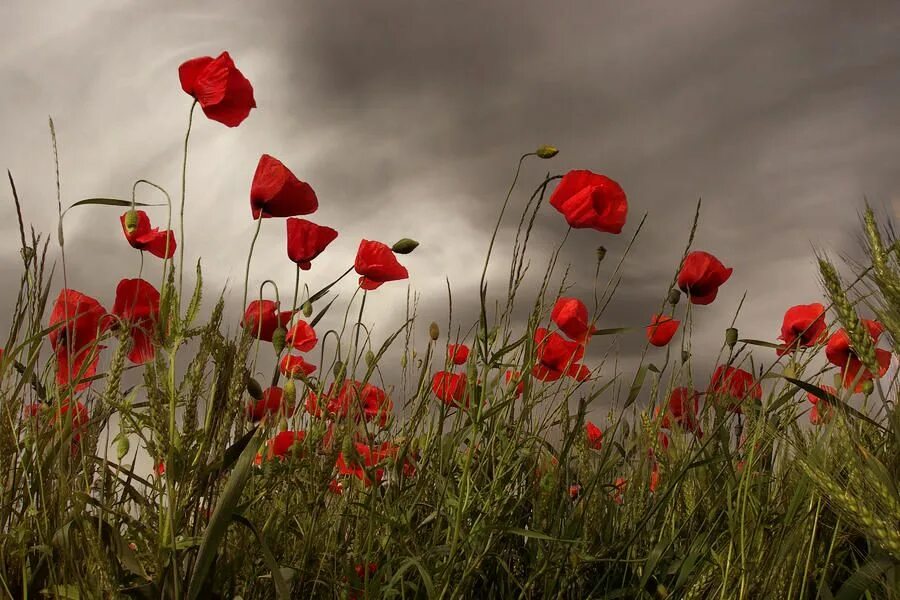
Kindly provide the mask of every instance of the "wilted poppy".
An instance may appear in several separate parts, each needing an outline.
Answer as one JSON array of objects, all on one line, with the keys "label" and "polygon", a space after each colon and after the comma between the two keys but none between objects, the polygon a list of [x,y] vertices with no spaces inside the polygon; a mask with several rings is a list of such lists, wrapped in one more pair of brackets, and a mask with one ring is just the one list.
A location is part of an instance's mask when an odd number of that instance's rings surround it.
[{"label": "wilted poppy", "polygon": [[82,390],[90,385],[89,379],[95,375],[101,347],[97,345],[97,338],[109,328],[110,321],[105,310],[98,301],[77,291],[64,289],[60,293],[50,314],[49,326],[58,326],[49,333],[49,340],[57,361],[57,385],[65,386],[76,382],[75,392]]},{"label": "wilted poppy", "polygon": [[285,377],[294,378],[298,378],[302,376],[308,376],[316,370],[316,366],[306,362],[302,356],[287,354],[280,360],[280,371]]},{"label": "wilted poppy", "polygon": [[626,194],[618,183],[606,176],[593,173],[587,170],[572,170],[564,176],[550,197],[550,204],[564,216],[568,224],[574,228],[591,228],[599,231],[617,234],[620,233],[626,221],[628,208]]},{"label": "wilted poppy", "polygon": [[258,339],[264,341],[271,342],[276,329],[286,327],[292,318],[293,311],[279,311],[279,304],[271,300],[254,300],[248,304],[241,322],[243,329]]},{"label": "wilted poppy", "polygon": [[[846,330],[841,328],[828,339],[825,351],[828,361],[841,368],[843,387],[848,388],[852,386],[854,379],[859,378],[854,391],[859,392],[863,391],[864,383],[874,378],[874,374],[864,367],[856,352],[851,346],[851,342]],[[876,348],[875,352],[879,370],[877,377],[880,378],[885,375],[890,365],[891,353],[885,350]],[[861,319],[862,323],[867,330],[872,340],[873,345],[877,344],[884,327],[880,323],[866,319]]]},{"label": "wilted poppy", "polygon": [[588,311],[586,305],[581,301],[575,298],[562,297],[557,300],[551,313],[551,319],[567,337],[575,341],[584,342],[593,333],[597,331],[588,321]]},{"label": "wilted poppy", "polygon": [[825,321],[825,307],[819,303],[793,306],[786,311],[781,329],[781,335],[777,338],[785,343],[777,349],[777,354],[780,356],[799,347],[806,348],[813,346],[822,341],[827,336],[827,327]]},{"label": "wilted poppy", "polygon": [[296,263],[300,269],[308,271],[311,267],[311,261],[319,255],[338,235],[337,231],[329,227],[316,224],[304,219],[291,217],[287,219],[287,251],[289,259]]},{"label": "wilted poppy", "polygon": [[279,160],[267,154],[263,154],[258,163],[252,182],[250,196],[253,219],[276,217],[291,217],[313,213],[318,207],[317,196],[309,184],[300,180]]},{"label": "wilted poppy", "polygon": [[360,275],[359,286],[365,290],[372,290],[376,289],[385,282],[408,279],[408,271],[397,260],[395,255],[386,244],[376,241],[371,241],[363,239],[360,243],[354,264],[355,271]]},{"label": "wilted poppy", "polygon": [[288,332],[285,339],[287,345],[295,350],[302,352],[307,352],[313,349],[317,343],[317,336],[313,328],[304,320],[299,319]]},{"label": "wilted poppy", "polygon": [[654,315],[649,326],[647,326],[646,331],[647,338],[650,343],[655,346],[660,347],[667,345],[676,333],[679,326],[680,322],[667,315]]},{"label": "wilted poppy", "polygon": [[718,288],[728,280],[732,273],[733,268],[726,268],[714,255],[701,251],[693,251],[686,256],[677,280],[678,286],[683,292],[688,293],[692,304],[707,305],[714,301],[718,292]]},{"label": "wilted poppy", "polygon": [[171,258],[175,255],[176,245],[175,234],[172,230],[161,231],[157,228],[151,228],[150,220],[145,211],[135,209],[136,221],[134,227],[130,232],[127,223],[129,211],[123,214],[120,219],[125,237],[132,247],[142,251],[146,250],[155,256],[165,259]]},{"label": "wilted poppy", "polygon": [[432,392],[447,405],[463,406],[468,407],[467,382],[467,376],[463,373],[454,373],[446,371],[440,371],[434,374],[432,384]]},{"label": "wilted poppy", "polygon": [[124,326],[130,328],[131,346],[127,356],[130,361],[136,364],[143,364],[155,357],[155,347],[153,343],[153,332],[159,318],[160,302],[160,293],[147,281],[140,279],[122,279],[117,287],[115,301],[111,313],[121,320]]},{"label": "wilted poppy", "polygon": [[588,447],[599,451],[602,447],[602,439],[603,435],[601,429],[591,421],[588,421],[585,426],[585,433]]},{"label": "wilted poppy", "polygon": [[[268,414],[276,414],[282,411],[283,397],[283,389],[280,387],[271,387],[264,390],[262,399],[256,400],[251,400],[247,406],[247,418],[253,422],[257,422],[261,420]],[[292,412],[292,407],[285,406],[285,410],[289,413]]]},{"label": "wilted poppy", "polygon": [[228,52],[223,52],[217,57],[199,57],[187,61],[179,67],[179,77],[183,90],[197,100],[207,117],[230,127],[238,126],[248,115],[251,109],[256,107],[252,85],[235,66]]},{"label": "wilted poppy", "polygon": [[742,413],[741,404],[745,398],[750,398],[760,402],[762,398],[762,391],[761,387],[752,374],[744,370],[728,366],[720,365],[713,373],[707,393],[726,397],[730,400],[725,408],[735,413]]},{"label": "wilted poppy", "polygon": [[448,347],[448,357],[453,364],[458,365],[465,364],[468,359],[470,350],[469,347],[463,344],[450,344]]}]

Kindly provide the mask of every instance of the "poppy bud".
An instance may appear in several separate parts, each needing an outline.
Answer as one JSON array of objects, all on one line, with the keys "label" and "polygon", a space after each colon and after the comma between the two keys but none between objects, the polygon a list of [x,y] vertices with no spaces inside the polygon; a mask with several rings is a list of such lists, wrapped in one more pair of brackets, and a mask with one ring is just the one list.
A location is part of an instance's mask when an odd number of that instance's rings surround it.
[{"label": "poppy bud", "polygon": [[439,325],[435,322],[432,322],[429,327],[429,336],[432,341],[436,341],[439,337],[440,333]]},{"label": "poppy bud", "polygon": [[336,361],[333,368],[333,374],[336,380],[340,380],[343,379],[344,373],[344,365],[342,361]]},{"label": "poppy bud", "polygon": [[[296,388],[295,383],[293,378],[288,378],[283,388],[282,395],[282,400],[285,406],[291,407],[296,399]],[[288,409],[290,412],[290,408]]]},{"label": "poppy bud", "polygon": [[603,261],[606,255],[607,251],[605,247],[603,246],[599,246],[596,251],[598,264]]},{"label": "poppy bud", "polygon": [[675,306],[679,303],[681,297],[681,293],[679,289],[674,288],[670,290],[668,296],[667,301],[670,305]]},{"label": "poppy bud", "polygon": [[264,396],[263,391],[259,382],[252,377],[247,376],[246,387],[247,391],[252,398],[256,400],[261,400]]},{"label": "poppy bud", "polygon": [[138,220],[139,216],[136,210],[133,209],[126,212],[124,219],[124,223],[126,231],[130,234],[136,230],[138,224]]},{"label": "poppy bud", "polygon": [[536,150],[535,154],[540,158],[544,159],[548,159],[552,158],[559,153],[559,149],[551,145],[542,145]]},{"label": "poppy bud", "polygon": [[281,354],[285,346],[286,338],[287,331],[282,327],[277,327],[273,333],[272,342],[274,348],[277,354]]},{"label": "poppy bud", "polygon": [[409,238],[402,238],[393,245],[391,249],[395,254],[409,254],[419,246],[419,242]]},{"label": "poppy bud", "polygon": [[687,363],[690,358],[690,353],[687,351],[682,351],[681,354],[681,359],[683,363]]},{"label": "poppy bud", "polygon": [[310,301],[306,301],[302,306],[303,315],[307,318],[311,317],[313,310],[313,306]]},{"label": "poppy bud", "polygon": [[117,460],[121,461],[128,453],[130,448],[130,443],[128,437],[123,433],[119,433],[117,441],[116,450]]},{"label": "poppy bud", "polygon": [[862,392],[867,396],[871,394],[874,390],[874,384],[872,380],[866,380],[862,385]]},{"label": "poppy bud", "polygon": [[367,367],[372,368],[375,363],[376,358],[374,353],[370,350],[368,350],[365,355],[365,359]]},{"label": "poppy bud", "polygon": [[797,373],[793,366],[787,364],[783,369],[782,374],[783,376],[792,378],[796,378]]},{"label": "poppy bud", "polygon": [[344,435],[342,442],[341,452],[348,461],[355,455],[355,449],[353,445],[353,441],[351,435]]},{"label": "poppy bud", "polygon": [[731,327],[726,330],[726,343],[729,348],[733,348],[737,342],[738,338],[738,329]]}]

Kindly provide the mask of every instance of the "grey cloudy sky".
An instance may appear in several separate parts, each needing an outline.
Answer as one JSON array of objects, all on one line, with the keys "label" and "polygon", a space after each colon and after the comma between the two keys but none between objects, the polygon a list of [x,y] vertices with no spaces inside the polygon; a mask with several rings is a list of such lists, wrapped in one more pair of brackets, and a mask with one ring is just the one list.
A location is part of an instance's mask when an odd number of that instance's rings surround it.
[{"label": "grey cloudy sky", "polygon": [[[228,51],[254,86],[258,107],[239,128],[230,129],[196,114],[189,163],[187,218],[187,264],[203,256],[206,284],[215,290],[229,282],[234,315],[242,286],[244,262],[253,229],[248,198],[251,177],[260,153],[274,154],[317,190],[321,208],[312,219],[340,230],[339,239],[316,261],[307,281],[314,290],[350,264],[360,237],[391,242],[407,235],[423,242],[414,255],[404,257],[426,321],[446,319],[445,276],[455,289],[454,310],[463,321],[474,316],[481,259],[518,156],[546,142],[561,147],[557,159],[528,164],[513,213],[544,173],[585,167],[619,180],[629,196],[630,220],[621,237],[584,230],[572,232],[560,260],[571,264],[572,294],[589,299],[597,245],[609,248],[607,275],[644,212],[650,213],[602,327],[644,324],[663,297],[684,245],[698,196],[704,205],[696,247],[714,253],[735,270],[715,304],[698,310],[697,340],[717,347],[743,292],[749,293],[738,324],[746,337],[774,339],[787,306],[819,300],[812,247],[852,253],[863,196],[891,215],[900,204],[900,43],[900,4],[893,2],[668,1],[638,2],[592,1],[553,2],[380,0],[376,2],[87,2],[6,2],[0,22],[0,164],[15,175],[27,220],[46,233],[56,230],[56,207],[47,115],[53,115],[59,136],[64,204],[92,196],[128,197],[133,180],[147,177],[178,195],[182,141],[190,100],[178,87],[177,66],[188,58]],[[71,285],[111,306],[117,279],[136,276],[138,258],[121,237],[117,208],[92,208],[70,212],[65,225]],[[286,259],[283,222],[265,221],[254,262],[254,282],[273,277],[285,291],[293,285],[293,265]],[[17,235],[11,201],[0,207],[5,236],[0,237],[0,315],[9,313],[18,276]],[[547,206],[538,217],[532,249],[536,271],[567,230],[562,217]],[[407,288],[395,282],[371,294],[367,310],[386,336]],[[623,341],[624,352],[635,353],[641,339]],[[154,223],[164,224],[164,210],[155,208]],[[498,247],[508,249],[509,229]],[[509,258],[501,252],[497,274]]]}]

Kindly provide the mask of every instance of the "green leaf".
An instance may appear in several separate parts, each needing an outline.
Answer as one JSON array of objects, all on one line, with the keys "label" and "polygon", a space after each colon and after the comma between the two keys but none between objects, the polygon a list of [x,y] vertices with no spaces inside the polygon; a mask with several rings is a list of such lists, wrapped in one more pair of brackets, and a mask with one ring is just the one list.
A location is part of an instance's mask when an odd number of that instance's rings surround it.
[{"label": "green leaf", "polygon": [[790,377],[784,376],[785,380],[823,400],[838,409],[873,425],[882,431],[886,431],[883,426],[869,417],[848,405],[835,396],[816,386],[807,382]]},{"label": "green leaf", "polygon": [[553,537],[547,534],[537,531],[519,528],[508,528],[503,530],[504,532],[522,536],[526,538],[557,542],[560,543],[566,543],[577,544],[584,542],[581,540],[570,540]]},{"label": "green leaf", "polygon": [[252,531],[257,540],[267,566],[271,570],[272,577],[276,590],[276,597],[280,600],[285,600],[290,598],[290,589],[283,575],[282,571],[268,545],[258,529],[251,521],[240,515],[234,513],[233,518],[234,521],[243,525]]},{"label": "green leaf", "polygon": [[743,338],[736,341],[747,344],[752,345],[770,348],[776,349],[783,348],[783,345],[773,343],[760,340]]},{"label": "green leaf", "polygon": [[527,335],[501,348],[496,352],[494,353],[489,362],[489,363],[493,365],[504,355],[510,352],[515,349],[522,344],[527,340]]},{"label": "green leaf", "polygon": [[150,204],[138,202],[133,203],[128,200],[105,198],[88,198],[74,203],[65,209],[64,214],[73,208],[78,206],[93,205],[123,207],[140,206],[162,206],[162,204]]},{"label": "green leaf", "polygon": [[632,327],[618,327],[620,328],[598,329],[593,331],[592,335],[595,336],[609,335],[613,335],[630,331],[636,328]]},{"label": "green leaf", "polygon": [[835,600],[855,600],[862,597],[876,585],[881,585],[880,578],[895,563],[889,557],[885,556],[865,563],[856,570],[851,577],[847,579],[835,595]]},{"label": "green leaf", "polygon": [[636,374],[630,389],[628,397],[622,409],[626,409],[632,405],[641,391],[648,370],[648,366],[645,365],[640,367]]}]

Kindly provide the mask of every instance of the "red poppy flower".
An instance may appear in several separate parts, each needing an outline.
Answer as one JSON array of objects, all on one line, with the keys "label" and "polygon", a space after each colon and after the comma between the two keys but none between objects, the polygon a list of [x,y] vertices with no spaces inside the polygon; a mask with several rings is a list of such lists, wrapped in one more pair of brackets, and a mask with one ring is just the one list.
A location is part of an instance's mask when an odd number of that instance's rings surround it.
[{"label": "red poppy flower", "polygon": [[342,482],[341,482],[336,479],[332,479],[329,484],[329,491],[336,495],[342,495],[344,490],[344,486]]},{"label": "red poppy flower", "polygon": [[216,58],[208,57],[199,57],[187,61],[179,67],[179,77],[183,90],[197,100],[207,117],[230,127],[238,126],[248,115],[251,109],[256,107],[252,85],[235,66],[228,52],[223,52]]},{"label": "red poppy flower", "polygon": [[614,501],[615,502],[620,505],[623,504],[624,500],[623,494],[624,494],[627,488],[627,479],[620,477],[616,479],[614,484],[614,488],[611,494]]},{"label": "red poppy flower", "polygon": [[467,382],[467,376],[463,373],[454,373],[446,371],[440,371],[434,374],[432,384],[432,390],[434,394],[446,404],[450,406],[454,405],[468,407]]},{"label": "red poppy flower", "polygon": [[572,170],[564,176],[550,197],[550,204],[563,214],[568,224],[574,228],[591,228],[599,231],[619,234],[626,221],[628,207],[626,194],[618,183],[608,177],[585,170]]},{"label": "red poppy flower", "polygon": [[285,339],[287,345],[295,350],[302,352],[307,352],[313,349],[317,343],[317,336],[313,328],[304,320],[299,319],[288,332]]},{"label": "red poppy flower", "polygon": [[650,492],[654,493],[658,487],[660,476],[658,464],[654,460],[651,470],[649,485]]},{"label": "red poppy flower", "polygon": [[602,430],[592,422],[588,421],[585,426],[585,432],[588,446],[593,449],[598,450],[602,449],[602,436],[603,438]]},{"label": "red poppy flower", "polygon": [[46,405],[40,402],[30,402],[23,405],[23,415],[28,418],[33,418],[38,416],[45,409]]},{"label": "red poppy flower", "polygon": [[89,413],[86,407],[83,403],[76,401],[70,418],[69,414],[71,405],[69,400],[64,400],[60,405],[58,413],[56,409],[51,408],[53,415],[50,422],[55,424],[58,416],[62,417],[64,425],[68,423],[68,419],[71,418],[72,443],[77,443],[80,439],[80,435],[86,427],[90,419]]},{"label": "red poppy flower", "polygon": [[293,378],[298,378],[302,375],[309,376],[316,370],[316,366],[306,362],[302,356],[288,354],[281,359],[280,366],[281,373],[286,377]]},{"label": "red poppy flower", "polygon": [[[249,402],[246,410],[247,414],[247,418],[253,422],[257,422],[261,420],[268,414],[276,414],[280,412],[282,408],[283,396],[283,389],[279,387],[270,387],[265,390],[261,399]],[[287,412],[291,412],[291,407],[285,407]]]},{"label": "red poppy flower", "polygon": [[127,212],[120,217],[120,221],[126,239],[133,248],[144,251],[145,250],[160,258],[167,259],[175,255],[176,243],[174,232],[170,230],[161,231],[157,228],[151,228],[150,220],[145,211],[135,210],[137,221],[134,231],[129,232],[126,226],[126,220]]},{"label": "red poppy flower", "polygon": [[166,467],[164,462],[158,462],[154,468],[154,472],[158,475],[156,476],[162,476],[166,471]]},{"label": "red poppy flower", "polygon": [[819,303],[793,306],[786,311],[781,329],[781,335],[777,338],[785,343],[775,351],[780,356],[799,347],[806,348],[811,347],[822,341],[827,335],[827,327],[825,321],[825,307]]},{"label": "red poppy flower", "polygon": [[271,300],[254,300],[248,304],[240,325],[249,333],[261,341],[272,342],[274,332],[278,328],[287,326],[293,315],[293,311],[278,311],[279,304]]},{"label": "red poppy flower", "polygon": [[742,369],[720,365],[714,372],[710,382],[708,393],[724,396],[730,399],[726,409],[736,413],[742,413],[741,404],[745,398],[750,398],[760,402],[762,398],[762,391],[761,387],[752,374]]},{"label": "red poppy flower", "polygon": [[556,381],[564,374],[581,381],[586,380],[590,375],[590,371],[585,366],[578,364],[584,354],[584,347],[582,343],[566,340],[560,335],[543,328],[537,328],[534,337],[536,357],[538,362],[534,367],[532,373],[536,378],[545,381]]},{"label": "red poppy flower", "polygon": [[376,241],[371,241],[363,239],[360,243],[354,265],[356,272],[360,275],[359,286],[365,290],[372,290],[376,289],[385,282],[408,279],[408,271],[397,260],[395,255],[386,244]]},{"label": "red poppy flower", "polygon": [[49,340],[57,361],[57,385],[63,387],[76,382],[75,392],[82,390],[90,385],[88,379],[95,375],[101,347],[96,343],[99,336],[107,330],[111,324],[106,312],[98,301],[77,291],[64,289],[60,293],[50,314],[49,323],[51,327],[59,325],[49,333]]},{"label": "red poppy flower", "polygon": [[[817,397],[809,391],[806,396],[812,405],[809,415],[810,424],[817,425],[829,422],[833,416],[833,408],[830,403]],[[839,397],[838,391],[834,388],[830,386],[821,386],[821,389],[835,397]]]},{"label": "red poppy flower", "polygon": [[[345,457],[343,452],[339,453],[337,459],[336,464],[339,474],[346,475],[352,475],[363,481],[366,487],[371,486],[373,482],[366,470],[378,465],[384,457],[378,449],[373,449],[369,445],[356,442],[354,446],[358,458]],[[384,468],[379,468],[374,470],[374,482],[379,484],[382,479],[384,474]]]},{"label": "red poppy flower", "polygon": [[647,326],[646,331],[647,338],[652,345],[659,347],[667,345],[671,340],[677,331],[680,321],[676,320],[669,316],[663,315],[654,315],[649,326]]},{"label": "red poppy flower", "polygon": [[597,331],[588,321],[588,310],[584,303],[575,298],[562,297],[557,300],[551,313],[551,320],[571,339],[580,342],[586,341],[589,336]]},{"label": "red poppy flower", "polygon": [[517,383],[516,384],[515,391],[515,396],[517,397],[521,396],[524,391],[524,382],[522,381],[521,372],[517,371],[507,370],[505,373],[505,379],[508,385],[513,382]]},{"label": "red poppy flower", "polygon": [[295,444],[301,444],[305,437],[305,431],[281,431],[269,442],[271,449],[272,455],[279,458],[283,458],[287,456]]},{"label": "red poppy flower", "polygon": [[374,385],[353,380],[345,380],[338,391],[334,393],[332,385],[327,395],[328,401],[326,408],[327,412],[335,418],[345,418],[352,414],[357,415],[361,413],[363,418],[370,422],[375,421],[382,427],[386,426],[387,421],[393,410],[393,403],[383,390]]},{"label": "red poppy flower", "polygon": [[319,255],[338,235],[338,231],[326,226],[321,226],[304,219],[291,217],[287,219],[287,251],[289,259],[298,265],[300,269],[307,270],[311,269],[311,261]]},{"label": "red poppy flower", "polygon": [[657,439],[659,446],[664,453],[668,450],[670,444],[670,440],[668,436],[663,431],[659,431],[657,435]]},{"label": "red poppy flower", "polygon": [[[841,368],[843,386],[847,388],[851,387],[855,378],[859,375],[859,380],[856,385],[855,392],[862,392],[865,382],[874,378],[873,374],[865,368],[853,348],[846,330],[841,328],[828,339],[825,351],[828,361]],[[891,359],[891,352],[876,348],[876,358],[879,367],[878,378],[883,377],[889,368]],[[873,344],[877,344],[880,336],[884,328],[880,323],[866,319],[862,319],[863,324],[870,334]]]},{"label": "red poppy flower", "polygon": [[696,419],[699,412],[699,393],[686,387],[679,387],[672,390],[668,398],[665,413],[660,424],[661,428],[668,429],[672,429],[672,421],[688,431],[693,431],[697,428],[698,424]]},{"label": "red poppy flower", "polygon": [[128,354],[128,359],[135,364],[143,364],[155,357],[155,348],[153,342],[153,331],[159,318],[160,294],[150,283],[141,279],[122,279],[117,287],[115,301],[111,312],[122,321],[126,327],[130,327],[132,344]]},{"label": "red poppy flower", "polygon": [[731,276],[733,268],[726,268],[714,255],[701,251],[693,251],[686,256],[677,280],[679,288],[689,295],[692,304],[707,305],[713,302],[717,296],[718,288],[726,282]]},{"label": "red poppy flower", "polygon": [[259,161],[252,181],[250,197],[253,219],[276,217],[291,217],[313,213],[318,207],[317,196],[309,184],[301,181],[279,160],[267,154],[263,154]]},{"label": "red poppy flower", "polygon": [[468,359],[470,350],[469,347],[463,344],[450,344],[448,347],[448,357],[454,365],[460,365],[465,364]]}]

